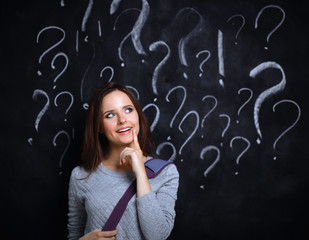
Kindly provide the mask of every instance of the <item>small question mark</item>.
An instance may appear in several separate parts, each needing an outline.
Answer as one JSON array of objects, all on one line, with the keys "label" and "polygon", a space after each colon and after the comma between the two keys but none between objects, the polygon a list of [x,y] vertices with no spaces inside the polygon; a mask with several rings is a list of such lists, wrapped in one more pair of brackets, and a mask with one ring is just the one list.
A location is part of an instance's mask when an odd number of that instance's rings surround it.
[{"label": "small question mark", "polygon": [[[58,137],[62,134],[66,136],[67,138],[67,144],[60,158],[59,163],[59,167],[61,170],[62,166],[63,159],[70,145],[71,141],[70,135],[64,130],[59,131],[56,135],[55,135],[53,139],[53,144],[55,148],[57,146],[56,141]],[[60,170],[59,175],[62,175],[62,171],[61,172]]]},{"label": "small question mark", "polygon": [[[208,146],[202,149],[200,155],[200,159],[203,160],[204,160],[204,156],[206,152],[213,150],[214,150],[218,153],[217,154],[215,161],[205,170],[203,174],[206,178],[209,173],[216,165],[220,160],[220,154],[221,154],[219,149],[215,146],[211,145],[209,146]],[[202,185],[199,187],[203,190],[206,188],[204,187],[206,186]]]},{"label": "small question mark", "polygon": [[202,128],[204,127],[204,123],[207,117],[214,111],[217,106],[218,103],[216,98],[214,96],[210,95],[207,95],[203,97],[202,101],[204,101],[209,98],[214,100],[214,104],[212,108],[206,113],[201,122],[201,126]]},{"label": "small question mark", "polygon": [[[267,35],[267,43],[269,43],[269,39],[274,32],[281,26],[285,19],[285,14],[284,10],[280,7],[276,5],[268,5],[266,6],[260,10],[260,11],[257,16],[255,20],[255,26],[254,26],[256,30],[258,27],[258,21],[261,15],[265,9],[270,8],[274,8],[279,9],[282,13],[282,18],[278,25]],[[264,47],[265,50],[269,49],[266,47]]]},{"label": "small question mark", "polygon": [[[223,138],[230,125],[230,116],[226,114],[220,114],[219,117],[223,117],[227,118],[227,123],[223,131],[222,132],[221,137]],[[223,146],[223,142],[220,143],[221,147]]]},{"label": "small question mark", "polygon": [[175,146],[172,143],[168,142],[164,142],[159,145],[158,146],[156,150],[156,154],[159,155],[160,155],[162,149],[166,146],[170,146],[172,148],[173,152],[171,156],[168,160],[169,161],[174,162],[174,161],[176,158],[177,153],[176,150]]},{"label": "small question mark", "polygon": [[[69,96],[70,96],[71,100],[71,101],[65,112],[65,115],[67,115],[67,114],[74,102],[74,98],[72,94],[71,93],[67,91],[63,91],[63,92],[58,93],[55,98],[54,100],[54,104],[57,108],[58,107],[57,100],[59,96],[66,94]],[[66,117],[64,120],[65,121],[67,121]]]},{"label": "small question mark", "polygon": [[[286,83],[286,77],[284,71],[280,65],[278,63],[269,61],[270,62],[265,62],[258,65],[258,66],[251,70],[249,76],[253,78],[255,78],[258,74],[267,69],[271,68],[278,69],[280,70],[282,74],[282,78],[281,82],[274,86],[266,90],[259,95],[255,103],[254,108],[254,121],[257,132],[261,139],[262,139],[262,135],[259,124],[259,112],[263,102],[268,98],[275,94],[282,91],[285,87]],[[262,140],[258,139],[257,138],[257,143],[260,144]]]},{"label": "small question mark", "polygon": [[[178,127],[178,128],[183,134],[183,131],[181,127],[186,118],[190,115],[194,115],[196,118],[196,124],[194,129],[190,135],[185,141],[180,148],[179,153],[180,156],[182,153],[182,151],[184,147],[191,139],[196,132],[199,126],[199,114],[195,111],[191,111],[187,113],[183,118],[180,123]],[[190,124],[192,123],[191,121]]]},{"label": "small question mark", "polygon": [[32,98],[35,100],[37,100],[38,95],[42,95],[47,99],[46,103],[43,108],[37,116],[35,123],[35,128],[38,133],[39,122],[40,124],[41,119],[48,109],[50,104],[50,101],[48,96],[46,92],[40,89],[35,89],[37,90],[34,90]]},{"label": "small question mark", "polygon": [[[242,88],[238,90],[238,94],[239,94],[243,91],[247,91],[250,92],[250,95],[248,99],[244,102],[238,110],[237,114],[239,118],[239,116],[241,111],[245,106],[251,99],[253,96],[253,91],[251,89],[247,88]],[[239,120],[236,121],[238,125],[239,121]]]},{"label": "small question mark", "polygon": [[[65,58],[66,62],[66,63],[62,71],[56,76],[54,80],[54,84],[56,84],[56,82],[60,77],[66,70],[68,66],[69,61],[67,55],[65,53],[61,52],[57,54],[56,54],[53,59],[51,63],[52,70],[53,69],[55,69],[54,61],[57,60],[55,59],[61,56]],[[56,87],[56,85],[54,85],[53,89],[57,88]]]},{"label": "small question mark", "polygon": [[207,57],[202,61],[199,67],[201,72],[199,75],[199,77],[202,77],[202,73],[204,72],[203,67],[203,65],[207,62],[211,55],[211,52],[207,50],[203,50],[201,51],[196,54],[196,58],[199,58],[200,55],[204,53],[207,53]]},{"label": "small question mark", "polygon": [[[237,14],[232,16],[227,20],[227,22],[231,21],[231,19],[238,17],[240,17],[242,20],[242,24],[238,30],[235,37],[236,40],[235,43],[237,46],[237,39],[240,32],[244,26],[245,24],[245,17],[244,19],[243,15]],[[233,24],[234,26],[234,23]]]},{"label": "small question mark", "polygon": [[168,45],[163,41],[158,41],[153,43],[149,46],[149,50],[153,52],[154,51],[161,45],[161,46],[165,46],[167,49],[167,53],[165,57],[163,59],[156,67],[153,73],[152,81],[152,85],[153,91],[155,95],[158,95],[157,86],[158,75],[162,68],[166,63],[170,56],[170,49]]},{"label": "small question mark", "polygon": [[147,105],[141,110],[144,112],[146,110],[150,107],[154,107],[156,110],[156,115],[154,120],[150,127],[151,132],[153,132],[159,120],[160,116],[160,110],[157,105],[156,105],[152,103],[151,103]]},{"label": "small question mark", "polygon": [[[236,139],[245,141],[247,143],[247,147],[239,154],[236,160],[236,164],[238,165],[241,157],[245,154],[250,147],[251,145],[250,141],[246,138],[245,137],[237,136],[233,138],[230,142],[230,148],[233,148],[233,143]],[[238,175],[238,172],[235,172],[235,175]]]},{"label": "small question mark", "polygon": [[[278,105],[284,103],[291,103],[297,107],[298,111],[298,115],[296,121],[289,127],[283,132],[280,134],[278,138],[274,141],[273,148],[275,150],[277,142],[290,130],[294,127],[299,120],[301,115],[301,110],[298,104],[295,102],[291,100],[282,100],[278,102],[273,105],[273,111],[274,113],[277,106]],[[276,157],[274,157],[274,160],[276,160]]]}]

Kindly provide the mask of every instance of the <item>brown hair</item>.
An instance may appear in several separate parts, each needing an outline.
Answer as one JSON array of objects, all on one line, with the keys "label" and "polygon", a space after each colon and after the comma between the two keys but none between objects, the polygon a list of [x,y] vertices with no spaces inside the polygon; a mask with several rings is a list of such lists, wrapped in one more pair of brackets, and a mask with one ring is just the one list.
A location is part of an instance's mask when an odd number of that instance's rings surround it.
[{"label": "brown hair", "polygon": [[90,173],[94,172],[104,157],[108,154],[109,148],[109,144],[108,140],[103,133],[100,133],[100,110],[103,99],[106,95],[116,90],[122,91],[129,97],[133,104],[137,112],[139,117],[139,121],[140,129],[138,136],[139,143],[142,151],[145,156],[149,156],[152,151],[154,146],[152,136],[149,125],[140,105],[136,97],[129,89],[125,87],[120,84],[114,82],[110,82],[99,88],[95,93],[91,101],[87,114],[84,136],[84,141],[82,155],[81,154],[82,165],[86,171]]}]

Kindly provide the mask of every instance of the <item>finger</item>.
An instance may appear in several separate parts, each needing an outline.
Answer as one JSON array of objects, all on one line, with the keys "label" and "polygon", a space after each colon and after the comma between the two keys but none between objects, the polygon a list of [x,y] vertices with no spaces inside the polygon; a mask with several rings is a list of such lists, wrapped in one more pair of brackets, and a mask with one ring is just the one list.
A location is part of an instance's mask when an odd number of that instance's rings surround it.
[{"label": "finger", "polygon": [[111,238],[116,236],[118,232],[118,230],[114,230],[110,231],[104,231],[100,232],[100,237]]},{"label": "finger", "polygon": [[134,127],[133,132],[133,140],[134,148],[136,149],[140,149],[140,147],[139,143],[136,129]]}]

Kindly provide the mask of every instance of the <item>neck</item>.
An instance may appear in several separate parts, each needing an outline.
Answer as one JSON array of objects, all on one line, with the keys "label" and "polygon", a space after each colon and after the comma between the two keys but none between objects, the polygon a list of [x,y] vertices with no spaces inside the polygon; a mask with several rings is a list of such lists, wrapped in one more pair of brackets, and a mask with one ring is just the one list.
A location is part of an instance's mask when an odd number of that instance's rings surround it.
[{"label": "neck", "polygon": [[104,166],[111,170],[118,171],[127,171],[131,170],[131,166],[130,168],[127,164],[123,165],[120,165],[120,155],[123,150],[126,147],[110,147],[109,154],[104,158],[102,162]]}]

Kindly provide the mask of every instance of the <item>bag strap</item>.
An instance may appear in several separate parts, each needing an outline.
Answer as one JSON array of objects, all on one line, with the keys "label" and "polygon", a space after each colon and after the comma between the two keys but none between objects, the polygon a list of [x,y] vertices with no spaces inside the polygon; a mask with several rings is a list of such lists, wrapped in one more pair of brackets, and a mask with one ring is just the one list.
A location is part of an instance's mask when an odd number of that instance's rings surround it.
[{"label": "bag strap", "polygon": [[[112,212],[104,226],[103,225],[102,231],[110,231],[115,230],[126,208],[128,203],[132,197],[133,197],[136,192],[136,178],[131,184],[123,195],[120,199],[115,207]],[[145,162],[145,166],[146,172],[148,179],[151,179],[156,177],[167,165],[172,164],[172,162],[167,161],[159,159],[152,159]]]}]

